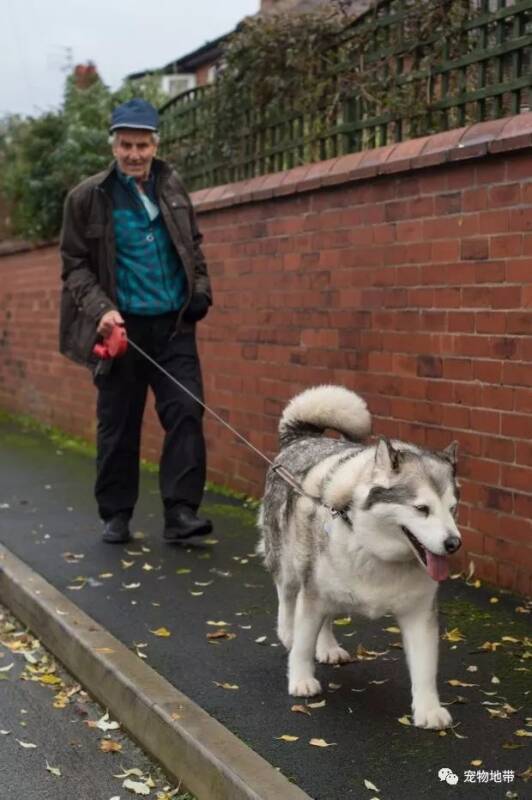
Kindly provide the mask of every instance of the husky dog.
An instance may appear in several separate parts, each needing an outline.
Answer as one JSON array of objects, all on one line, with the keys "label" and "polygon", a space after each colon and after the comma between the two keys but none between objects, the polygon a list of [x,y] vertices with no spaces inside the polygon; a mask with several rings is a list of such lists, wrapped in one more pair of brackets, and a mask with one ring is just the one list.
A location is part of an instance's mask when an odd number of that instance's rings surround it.
[{"label": "husky dog", "polygon": [[[456,442],[441,452],[433,452],[399,441],[382,439],[375,445],[360,443],[370,432],[371,420],[365,402],[356,394],[338,385],[313,387],[294,397],[283,412],[279,426],[281,451],[269,471],[258,522],[262,535],[259,549],[276,584],[278,596],[278,637],[289,651],[288,683],[290,695],[305,697],[321,693],[321,685],[314,675],[314,657],[321,663],[337,664],[352,660],[336,640],[331,626],[337,613],[354,612],[373,619],[392,612],[400,625],[411,679],[413,719],[415,726],[438,729],[451,725],[450,713],[441,706],[436,685],[438,638],[436,599],[437,584],[448,576],[447,555],[460,548],[461,538],[455,522],[458,500],[456,479]],[[302,496],[276,472],[276,468],[285,467],[304,490]],[[328,428],[342,433],[343,440],[320,436]]]}]

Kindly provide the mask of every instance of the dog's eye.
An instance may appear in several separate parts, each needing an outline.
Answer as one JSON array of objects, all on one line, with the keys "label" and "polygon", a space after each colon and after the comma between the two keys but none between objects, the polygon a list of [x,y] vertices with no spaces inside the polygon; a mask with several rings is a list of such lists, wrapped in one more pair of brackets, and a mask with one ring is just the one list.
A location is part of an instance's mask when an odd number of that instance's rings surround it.
[{"label": "dog's eye", "polygon": [[456,504],[449,509],[453,517],[457,517],[456,516],[458,512],[458,505]]},{"label": "dog's eye", "polygon": [[415,505],[416,512],[417,511],[422,514],[426,517],[428,517],[430,513],[430,508],[426,505],[417,505],[416,507]]}]

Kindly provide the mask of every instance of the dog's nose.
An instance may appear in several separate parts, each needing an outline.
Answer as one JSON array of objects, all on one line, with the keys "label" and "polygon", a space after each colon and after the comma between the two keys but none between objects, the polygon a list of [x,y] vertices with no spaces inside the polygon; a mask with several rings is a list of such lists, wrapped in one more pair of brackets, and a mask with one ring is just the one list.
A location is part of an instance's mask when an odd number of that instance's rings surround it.
[{"label": "dog's nose", "polygon": [[447,552],[447,553],[451,554],[457,551],[460,547],[462,543],[460,538],[455,535],[449,535],[444,542],[444,546]]}]

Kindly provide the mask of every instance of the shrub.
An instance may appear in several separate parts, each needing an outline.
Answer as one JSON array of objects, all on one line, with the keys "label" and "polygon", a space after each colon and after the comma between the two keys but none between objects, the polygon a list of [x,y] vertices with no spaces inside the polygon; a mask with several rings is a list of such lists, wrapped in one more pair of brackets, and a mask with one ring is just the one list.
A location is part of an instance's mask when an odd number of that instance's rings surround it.
[{"label": "shrub", "polygon": [[18,116],[9,117],[0,122],[0,190],[7,200],[10,210],[11,227],[13,235],[35,240],[47,240],[55,238],[60,231],[64,199],[70,189],[86,177],[105,168],[111,159],[108,137],[108,126],[111,110],[116,105],[135,96],[143,97],[158,106],[164,99],[158,88],[158,80],[153,78],[127,85],[112,93],[94,71],[90,80],[84,82],[83,89],[76,85],[73,75],[67,78],[62,108],[56,112],[49,112],[37,117],[22,118]]}]

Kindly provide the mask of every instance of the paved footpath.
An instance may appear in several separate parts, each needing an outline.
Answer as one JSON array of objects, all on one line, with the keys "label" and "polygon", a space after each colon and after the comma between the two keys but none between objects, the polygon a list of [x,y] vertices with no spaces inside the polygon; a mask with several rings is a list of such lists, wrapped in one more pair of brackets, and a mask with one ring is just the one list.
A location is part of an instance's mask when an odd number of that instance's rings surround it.
[{"label": "paved footpath", "polygon": [[55,658],[0,604],[0,797],[12,800],[116,800],[129,794],[127,781],[146,786],[155,800],[195,800],[170,784],[158,766],[150,760],[120,728],[117,721],[108,717],[105,710],[92,700],[74,678],[58,665]]},{"label": "paved footpath", "polygon": [[[134,667],[120,654],[128,680],[115,694],[125,714],[137,694],[146,700],[143,708],[160,713],[155,724],[149,714],[134,733],[135,739],[159,725],[174,725],[180,737],[174,771],[192,774],[194,758],[203,759],[196,772],[226,769],[225,780],[199,796],[200,800],[243,797],[310,797],[320,800],[373,800],[473,798],[510,800],[530,796],[531,755],[530,606],[519,598],[457,579],[447,581],[441,592],[441,623],[448,636],[441,641],[440,687],[443,701],[449,703],[457,727],[443,735],[407,725],[410,699],[407,672],[393,618],[378,621],[342,620],[337,629],[340,641],[358,658],[343,667],[319,667],[318,673],[326,688],[321,706],[294,712],[293,705],[307,705],[286,695],[286,657],[275,638],[275,599],[271,581],[255,554],[254,513],[234,500],[209,493],[202,510],[214,520],[213,538],[199,545],[169,546],[162,539],[156,475],[143,474],[142,498],[133,526],[137,538],[126,546],[103,545],[92,499],[93,459],[51,442],[47,437],[5,421],[0,424],[0,541],[6,548],[0,559],[0,599],[26,611],[26,596],[47,606],[36,618],[64,654],[85,646],[78,663],[94,675],[106,668],[102,692],[110,692],[119,670],[111,655],[121,642]],[[183,714],[164,715],[164,703],[150,700],[147,685],[160,686],[178,689]],[[147,664],[156,672],[139,690],[134,670]],[[107,631],[118,645],[90,647],[91,631],[104,642]],[[437,772],[446,766],[459,777],[455,786],[439,779]],[[223,725],[213,729],[198,715],[197,706]],[[19,559],[52,586],[38,584]],[[247,792],[242,776],[251,775],[255,786]],[[166,733],[150,747],[164,749]],[[328,747],[311,746],[310,739],[324,740]],[[211,760],[211,742],[222,747]],[[288,777],[283,790],[274,782]],[[72,639],[59,634],[61,624]]]}]

